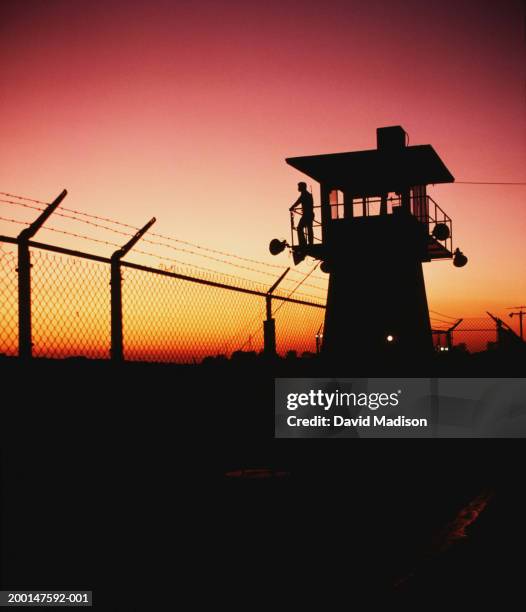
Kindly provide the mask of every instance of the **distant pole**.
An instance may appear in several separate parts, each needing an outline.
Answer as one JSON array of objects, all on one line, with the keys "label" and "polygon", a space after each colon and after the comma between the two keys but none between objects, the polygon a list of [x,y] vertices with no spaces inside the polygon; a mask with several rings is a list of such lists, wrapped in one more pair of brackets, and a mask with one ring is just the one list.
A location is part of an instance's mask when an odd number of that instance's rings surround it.
[{"label": "distant pole", "polygon": [[450,351],[453,349],[452,336],[453,331],[461,324],[463,320],[464,319],[460,318],[446,331],[446,338],[448,351]]},{"label": "distant pole", "polygon": [[509,313],[509,317],[513,319],[513,316],[517,316],[519,317],[519,321],[520,337],[522,341],[524,341],[523,332],[523,318],[526,314],[526,310],[523,310],[526,306],[521,305],[523,306],[511,307],[513,308],[517,308],[520,310],[518,311]]},{"label": "distant pole", "polygon": [[111,258],[111,274],[110,278],[111,292],[111,342],[110,355],[112,360],[116,362],[124,361],[123,334],[122,299],[122,287],[121,260],[155,222],[156,218],[153,218],[142,228],[121,248],[114,252]]},{"label": "distant pole", "polygon": [[18,354],[20,358],[29,359],[32,357],[32,323],[31,300],[31,259],[29,246],[29,242],[39,229],[67,195],[67,191],[63,190],[59,195],[39,216],[33,223],[23,230],[17,237],[18,255],[18,332]]}]

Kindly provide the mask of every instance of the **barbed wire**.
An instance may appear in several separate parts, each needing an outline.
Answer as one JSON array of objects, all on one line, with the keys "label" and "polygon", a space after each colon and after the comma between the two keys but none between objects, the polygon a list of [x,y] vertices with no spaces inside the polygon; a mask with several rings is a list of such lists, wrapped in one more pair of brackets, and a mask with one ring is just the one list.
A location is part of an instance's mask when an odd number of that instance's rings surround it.
[{"label": "barbed wire", "polygon": [[14,219],[0,216],[0,220],[13,223],[29,226],[27,225],[31,225],[27,222],[25,222],[18,220]]},{"label": "barbed wire", "polygon": [[0,192],[0,195],[5,195],[3,196],[12,197],[21,200],[29,201],[45,205],[49,205],[49,202],[47,202],[27,197],[14,194],[6,192]]},{"label": "barbed wire", "polygon": [[[452,332],[457,344],[466,340],[470,347],[470,342],[478,345],[482,340],[489,339],[494,340],[495,331],[495,327],[486,316],[477,316],[473,317],[464,317],[464,322]],[[262,305],[258,310],[258,314],[254,317],[250,317],[248,324],[250,330],[257,324],[253,319],[258,318],[259,328],[257,332],[252,332],[250,338],[245,342],[243,342],[242,348],[246,348],[248,342],[250,343],[256,339],[256,343],[260,342],[260,333],[258,333],[262,326],[261,322],[264,317]],[[437,337],[449,332],[449,327],[454,321],[441,319],[437,316],[430,316],[432,323],[433,331],[437,333]],[[304,295],[310,299],[317,299],[313,296],[302,292],[297,288],[306,285],[308,278],[313,276],[317,266],[308,271],[305,275],[288,294],[290,297],[295,291],[296,295]],[[1,220],[25,226],[30,225],[30,223],[14,218],[0,217]],[[173,258],[163,258],[168,261],[173,261],[182,267],[191,268],[193,265]],[[472,334],[480,333],[493,334],[490,339],[489,335],[481,340]],[[431,310],[432,313],[437,313],[444,317],[454,320],[457,318],[438,311]],[[84,239],[99,242],[98,239],[80,234],[74,234]],[[160,259],[156,254],[145,251],[143,253],[149,257],[155,257],[156,261]],[[254,282],[230,275],[230,277],[235,279],[240,282],[244,281],[248,283]],[[281,302],[274,311],[274,315],[286,304]],[[120,245],[105,240],[104,243],[116,248]],[[52,229],[68,235],[73,233],[65,230]],[[241,343],[244,337],[237,335],[237,343]],[[208,268],[207,270],[215,274],[220,275],[216,270],[212,270]],[[227,343],[231,346],[232,340]],[[222,340],[222,344],[226,341]]]},{"label": "barbed wire", "polygon": [[[201,257],[241,269],[270,277],[274,279],[277,277],[275,273],[257,269],[246,265],[239,264],[202,253],[198,253],[181,247],[176,247],[172,245],[152,240],[148,238],[143,238],[143,242],[159,246],[169,248],[181,252]],[[320,291],[326,290],[318,285],[308,284],[309,287]],[[283,279],[283,282],[295,282],[291,279]],[[286,268],[280,267],[279,269],[283,272]]]},{"label": "barbed wire", "polygon": [[112,247],[120,248],[122,245],[104,240],[69,231],[47,226],[43,226],[40,231],[48,231],[61,234],[68,236],[90,241]]},{"label": "barbed wire", "polygon": [[[164,256],[139,249],[134,249],[134,253],[137,253],[176,264],[183,269],[194,269],[219,276],[234,279],[237,283],[258,284],[256,280],[233,275],[210,268],[199,266],[190,262],[186,262],[173,258]],[[48,231],[84,240],[86,240],[112,247],[121,248],[119,244],[73,232],[56,228],[44,226],[41,231]],[[27,226],[31,224],[30,223],[0,216],[1,220]],[[309,299],[316,300],[322,299],[318,296],[302,292],[297,294]]]},{"label": "barbed wire", "polygon": [[[233,279],[238,282],[247,283],[250,285],[262,283],[249,278],[238,276],[203,266],[184,261],[156,253],[151,253],[142,249],[134,249],[132,253],[137,253],[172,263],[176,264],[180,267],[186,269],[195,269],[223,277]],[[90,236],[56,228],[44,226],[41,231],[48,231],[98,243],[113,247],[120,248],[122,245]],[[302,293],[303,296],[315,300],[319,300],[319,297],[306,293]]]},{"label": "barbed wire", "polygon": [[[126,236],[133,236],[133,233],[125,232],[96,223],[70,215],[65,214],[60,210],[55,210],[52,216],[57,216],[81,222],[97,228],[99,228],[110,231]],[[42,211],[46,209],[20,202],[16,202],[11,200],[1,199],[0,200],[1,203],[7,203],[42,212]],[[64,208],[61,210],[69,210]]]},{"label": "barbed wire", "polygon": [[[194,243],[166,235],[150,232],[148,235],[176,242],[199,249],[244,261],[282,270],[284,269],[282,265],[262,261],[240,256],[236,254],[207,247]],[[134,231],[133,233],[140,229],[139,227],[106,217],[96,215],[62,206],[60,209],[75,214],[114,224]],[[5,192],[0,192],[0,195],[3,195],[47,206],[49,203],[23,196],[16,195]],[[32,207],[21,202],[8,201],[10,203],[23,206],[37,210],[45,210],[42,208]],[[297,270],[291,270],[291,272],[300,275],[304,274]],[[318,276],[314,278],[325,281],[325,277]],[[87,222],[83,219],[75,219],[81,222]],[[105,227],[111,231],[116,231]],[[128,236],[134,234],[124,234]]]},{"label": "barbed wire", "polygon": [[[210,268],[168,257],[149,252],[139,249],[134,249],[134,252],[171,262],[183,267],[189,267],[204,271],[208,273],[218,274],[239,281],[251,283],[256,281],[242,277],[236,276]],[[90,240],[108,246],[120,248],[119,244],[55,228],[44,226],[42,229],[86,240]],[[452,321],[445,321],[436,317],[429,317],[433,324],[437,322],[447,325],[451,325],[459,317],[455,317],[432,310],[428,312],[452,319]],[[293,291],[294,292],[302,285],[324,291],[321,287],[304,282],[313,272],[319,266],[317,265],[310,271],[309,271],[297,285]],[[298,292],[297,294],[310,299],[317,300],[321,297],[302,292]],[[0,217],[0,220],[8,221],[25,225],[29,225],[29,223],[3,217]],[[112,231],[128,236],[132,236],[132,234],[126,234],[112,228]],[[267,272],[252,269],[253,271],[263,274],[272,274]],[[147,242],[163,245],[155,241],[145,240]],[[282,281],[295,282],[291,279],[285,279]],[[193,255],[191,251],[179,250]],[[97,226],[99,225],[88,222],[91,225]]]},{"label": "barbed wire", "polygon": [[[54,215],[84,223],[97,228],[116,233],[120,235],[131,237],[141,228],[106,217],[103,217],[64,207],[59,211],[55,211]],[[213,253],[262,266],[270,267],[282,271],[286,268],[282,265],[269,263],[210,248],[162,234],[151,232],[147,235],[193,247],[204,251]],[[276,278],[271,272],[260,270],[208,255],[173,245],[152,240],[146,236],[143,241],[151,244],[202,257],[241,269],[254,272]],[[65,211],[117,225],[135,231],[132,233],[123,231],[60,212]],[[35,210],[42,211],[46,209],[27,204],[22,201],[0,199],[0,202],[16,205]],[[0,191],[1,195],[41,204],[48,205],[47,203],[37,200]],[[315,290],[325,291],[325,288],[311,284],[307,285]],[[291,274],[303,275],[300,271],[292,269]],[[326,278],[318,276],[313,278],[326,282]]]},{"label": "barbed wire", "polygon": [[[126,232],[91,221],[66,214],[62,210],[113,224],[135,231],[140,228],[107,217],[103,217],[68,208],[62,207],[60,211],[55,211],[54,215],[83,223],[96,228],[112,232],[127,237],[132,237],[134,233]],[[238,282],[253,283],[262,283],[255,280],[233,275],[218,270],[135,248],[133,252],[173,263],[184,268],[191,268],[233,279]],[[275,278],[275,275],[270,272],[245,266],[190,250],[146,238],[142,240],[153,245],[168,248],[194,256],[203,257],[227,265]],[[241,260],[275,268],[284,271],[283,266],[246,258],[222,251],[216,250],[168,236],[151,232],[149,235],[191,246],[206,251],[221,254]],[[18,205],[28,208],[41,211],[46,209],[28,204],[25,202],[46,206],[50,204],[43,201],[0,191],[0,195],[15,198],[19,201],[0,199],[0,202]],[[41,229],[113,247],[120,248],[120,244],[49,226],[45,226]],[[459,318],[430,309],[430,313],[451,319],[451,321],[445,321],[436,317],[430,317],[433,324],[440,323],[446,325],[450,325]],[[293,290],[294,293],[300,285],[324,292],[326,288],[304,282],[318,266],[316,266],[305,275]],[[0,220],[21,225],[30,225],[30,223],[7,217],[0,217]],[[304,292],[297,292],[297,294],[315,300],[321,298]],[[281,282],[286,283],[295,282],[293,278],[286,278]],[[298,270],[291,269],[289,273],[304,274]],[[323,277],[311,276],[326,281]]]}]

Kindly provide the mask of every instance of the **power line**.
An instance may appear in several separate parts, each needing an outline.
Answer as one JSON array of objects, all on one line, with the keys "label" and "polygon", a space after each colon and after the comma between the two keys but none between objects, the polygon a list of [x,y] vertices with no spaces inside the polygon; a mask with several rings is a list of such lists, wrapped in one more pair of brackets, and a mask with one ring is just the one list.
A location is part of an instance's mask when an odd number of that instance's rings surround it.
[{"label": "power line", "polygon": [[450,318],[454,320],[456,320],[460,317],[454,317],[450,315],[446,315],[446,314],[435,311],[430,309],[429,312],[435,314],[436,314],[442,317]]},{"label": "power line", "polygon": [[453,184],[459,184],[482,185],[495,185],[500,186],[498,185],[515,186],[526,186],[526,182],[495,182],[485,181],[487,182],[479,181],[457,181],[455,180]]},{"label": "power line", "polygon": [[[287,298],[291,297],[292,294],[296,292],[296,291],[311,274],[316,270],[321,263],[322,262],[318,262],[294,288],[291,291],[286,297]],[[275,314],[285,303],[283,300],[280,305],[275,309],[273,314]]]}]

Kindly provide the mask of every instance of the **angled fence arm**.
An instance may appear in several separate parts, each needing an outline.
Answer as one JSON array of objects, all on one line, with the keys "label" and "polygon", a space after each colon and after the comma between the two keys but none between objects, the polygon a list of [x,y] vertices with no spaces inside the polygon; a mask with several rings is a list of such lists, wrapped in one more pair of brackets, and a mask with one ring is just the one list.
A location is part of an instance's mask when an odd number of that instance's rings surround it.
[{"label": "angled fence arm", "polygon": [[18,275],[18,354],[20,358],[30,359],[32,356],[32,331],[31,308],[31,259],[29,247],[29,241],[36,233],[55,210],[66,196],[68,192],[64,189],[54,201],[48,205],[46,209],[41,213],[37,219],[20,233],[17,238],[18,256],[18,265],[17,269]]},{"label": "angled fence arm", "polygon": [[111,341],[110,356],[113,361],[120,362],[124,360],[123,337],[122,296],[122,287],[121,260],[133,247],[156,221],[153,217],[149,222],[144,225],[124,246],[114,252],[111,258],[111,275],[110,279],[111,291]]}]

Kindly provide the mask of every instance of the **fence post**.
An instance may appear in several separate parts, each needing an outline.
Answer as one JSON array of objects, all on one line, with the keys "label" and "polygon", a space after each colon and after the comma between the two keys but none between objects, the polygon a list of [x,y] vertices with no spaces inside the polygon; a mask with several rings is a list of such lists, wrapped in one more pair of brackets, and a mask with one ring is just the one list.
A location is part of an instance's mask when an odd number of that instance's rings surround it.
[{"label": "fence post", "polygon": [[120,258],[118,256],[118,251],[111,256],[111,275],[110,279],[111,291],[111,345],[110,354],[112,360],[119,361],[123,361],[123,338],[122,315],[122,294]]},{"label": "fence post", "polygon": [[29,359],[32,357],[32,323],[31,300],[31,259],[29,247],[29,241],[66,196],[68,191],[63,190],[59,195],[39,216],[33,223],[23,230],[17,237],[18,257],[18,354],[20,358]]},{"label": "fence post", "polygon": [[25,359],[32,357],[32,340],[31,317],[31,267],[29,246],[28,241],[19,238],[18,243],[18,266],[17,270],[18,274],[18,356]]},{"label": "fence post", "polygon": [[276,356],[276,338],[275,321],[272,317],[272,294],[289,271],[290,267],[289,266],[267,292],[266,297],[266,319],[264,322],[264,354],[268,356]]},{"label": "fence post", "polygon": [[113,361],[121,363],[124,359],[123,335],[122,298],[122,285],[121,260],[155,222],[156,218],[152,218],[149,222],[136,233],[124,246],[113,253],[111,257],[111,274],[110,278],[111,292],[111,341],[110,356]]}]

